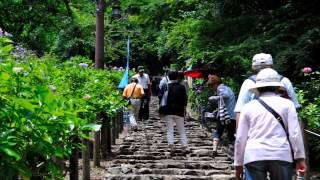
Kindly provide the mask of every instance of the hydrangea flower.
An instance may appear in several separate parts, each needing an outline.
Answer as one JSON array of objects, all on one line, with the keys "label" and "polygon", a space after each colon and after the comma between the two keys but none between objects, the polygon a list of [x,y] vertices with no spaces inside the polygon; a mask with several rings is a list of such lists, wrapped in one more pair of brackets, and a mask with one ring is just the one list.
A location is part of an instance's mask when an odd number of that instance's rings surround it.
[{"label": "hydrangea flower", "polygon": [[84,100],[88,100],[92,97],[88,94],[85,94],[83,97]]},{"label": "hydrangea flower", "polygon": [[53,91],[57,90],[55,89],[57,88],[53,85],[48,85],[50,86],[50,90]]},{"label": "hydrangea flower", "polygon": [[312,72],[312,68],[310,67],[304,67],[302,71],[304,72],[302,73],[311,73]]},{"label": "hydrangea flower", "polygon": [[79,63],[79,67],[83,68],[87,68],[88,66],[88,64],[84,63]]},{"label": "hydrangea flower", "polygon": [[202,92],[204,89],[204,87],[202,86],[200,86],[196,88],[196,92],[198,93],[202,93]]},{"label": "hydrangea flower", "polygon": [[16,73],[17,74],[21,73],[23,71],[23,67],[13,67],[12,71]]}]

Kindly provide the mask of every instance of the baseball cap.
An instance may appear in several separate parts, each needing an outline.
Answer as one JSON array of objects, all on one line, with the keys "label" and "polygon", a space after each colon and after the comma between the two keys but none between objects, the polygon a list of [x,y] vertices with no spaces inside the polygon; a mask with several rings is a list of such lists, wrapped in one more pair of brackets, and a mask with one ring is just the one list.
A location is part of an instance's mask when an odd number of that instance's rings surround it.
[{"label": "baseball cap", "polygon": [[254,54],[252,61],[252,66],[256,66],[271,65],[273,64],[273,59],[271,55],[271,54],[260,53],[255,55]]},{"label": "baseball cap", "polygon": [[138,66],[138,72],[144,72],[144,67],[142,66]]}]

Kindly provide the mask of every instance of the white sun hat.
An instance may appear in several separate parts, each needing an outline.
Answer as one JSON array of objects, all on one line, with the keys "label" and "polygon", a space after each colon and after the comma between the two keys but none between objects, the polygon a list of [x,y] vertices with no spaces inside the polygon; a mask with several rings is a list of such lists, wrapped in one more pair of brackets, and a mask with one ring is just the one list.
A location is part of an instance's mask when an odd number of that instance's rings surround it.
[{"label": "white sun hat", "polygon": [[254,90],[258,89],[256,88],[265,87],[280,87],[281,89],[285,89],[283,84],[280,81],[280,76],[276,71],[271,68],[267,68],[263,69],[258,73],[256,77],[256,81],[255,85],[254,85],[249,89]]},{"label": "white sun hat", "polygon": [[253,68],[255,66],[272,65],[273,65],[273,59],[271,55],[271,54],[260,53],[255,55],[254,55],[252,60],[252,64]]}]

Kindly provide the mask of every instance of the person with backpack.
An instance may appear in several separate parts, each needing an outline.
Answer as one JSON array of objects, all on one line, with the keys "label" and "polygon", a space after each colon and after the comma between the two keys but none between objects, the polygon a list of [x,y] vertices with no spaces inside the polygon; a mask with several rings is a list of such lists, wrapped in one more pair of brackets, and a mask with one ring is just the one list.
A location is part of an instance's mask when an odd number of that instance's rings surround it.
[{"label": "person with backpack", "polygon": [[216,127],[214,132],[213,133],[213,153],[214,157],[217,153],[217,150],[219,145],[220,139],[225,129],[227,130],[228,138],[231,143],[235,142],[234,141],[235,128],[235,124],[236,126],[234,109],[235,105],[235,96],[233,92],[229,87],[222,83],[221,79],[218,76],[214,75],[209,75],[208,77],[208,81],[207,83],[209,88],[214,91],[216,95],[214,96],[209,97],[208,101],[213,102],[217,102],[219,106],[218,113],[218,119],[216,123]]},{"label": "person with backpack", "polygon": [[[249,102],[255,98],[255,96],[253,92],[249,90],[255,83],[256,75],[259,71],[265,68],[272,68],[273,63],[273,59],[271,55],[263,53],[259,53],[259,54],[254,55],[252,61],[252,67],[253,75],[251,76],[242,83],[234,111],[236,114],[236,124],[238,125],[239,121],[240,113],[244,105]],[[291,81],[288,78],[281,76],[281,85],[282,83],[284,87],[285,88],[278,93],[281,93],[283,97],[286,97],[291,100],[294,104],[296,109],[297,109],[301,106],[300,105],[297,100]]]},{"label": "person with backpack", "polygon": [[187,96],[186,92],[185,87],[178,82],[178,71],[169,71],[168,73],[169,81],[164,94],[162,98],[160,106],[159,113],[163,115],[163,119],[165,120],[167,129],[167,140],[171,153],[174,153],[175,149],[174,140],[174,125],[175,123],[180,136],[180,142],[182,146],[182,153],[185,154],[187,150],[187,138],[184,123],[184,111],[187,104]]},{"label": "person with backpack", "polygon": [[292,180],[292,164],[295,159],[295,164],[296,170],[300,175],[304,175],[306,171],[305,155],[304,144],[296,110],[294,104],[291,100],[278,96],[279,90],[284,90],[285,86],[281,83],[279,74],[274,70],[270,68],[265,68],[258,73],[256,77],[256,83],[249,88],[256,94],[256,99],[244,105],[241,111],[240,118],[235,141],[234,163],[236,171],[236,180],[242,179],[243,169],[244,165],[246,169],[246,179],[255,180],[267,179],[268,173],[271,180]]}]

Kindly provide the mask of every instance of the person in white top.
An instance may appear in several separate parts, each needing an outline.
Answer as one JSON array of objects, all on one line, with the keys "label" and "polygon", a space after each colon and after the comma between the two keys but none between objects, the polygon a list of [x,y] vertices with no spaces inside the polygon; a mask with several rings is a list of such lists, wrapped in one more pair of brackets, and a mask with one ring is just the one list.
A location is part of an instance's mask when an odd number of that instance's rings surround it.
[{"label": "person in white top", "polygon": [[[272,68],[273,63],[273,59],[271,55],[263,53],[255,54],[252,60],[252,70],[254,75],[245,80],[242,85],[240,90],[234,111],[236,114],[236,119],[237,125],[238,125],[240,114],[244,105],[254,99],[254,94],[253,92],[249,90],[255,83],[256,75],[259,71],[265,68]],[[300,106],[300,105],[297,100],[291,81],[288,78],[281,76],[280,80],[283,85],[285,88],[283,89],[288,99],[291,99],[294,104],[294,105],[297,110]]]},{"label": "person in white top", "polygon": [[[277,72],[269,67],[260,71],[256,78],[256,82],[251,88],[256,94],[258,98],[249,102],[242,108],[240,116],[239,124],[236,136],[234,158],[234,164],[236,168],[236,179],[238,180],[242,179],[243,165],[246,169],[246,178],[248,174],[252,180],[256,180],[267,179],[267,172],[270,172],[270,180],[291,180],[292,176],[292,164],[293,160],[296,160],[296,171],[303,175],[306,171],[305,154],[303,140],[296,110],[293,102],[292,101],[277,95],[278,90],[284,87]],[[259,101],[263,101],[275,111],[282,119],[284,127],[282,127],[280,120],[276,119],[276,116],[268,110]]]},{"label": "person in white top", "polygon": [[139,120],[143,120],[141,119],[147,120],[149,117],[149,108],[150,98],[152,94],[151,91],[151,82],[148,74],[144,73],[144,67],[142,66],[138,66],[138,72],[137,74],[132,77],[134,77],[138,79],[139,83],[143,88],[145,93],[141,100],[141,106],[139,114]]}]

